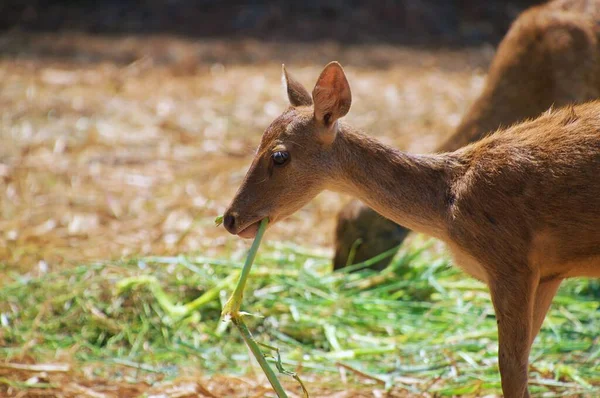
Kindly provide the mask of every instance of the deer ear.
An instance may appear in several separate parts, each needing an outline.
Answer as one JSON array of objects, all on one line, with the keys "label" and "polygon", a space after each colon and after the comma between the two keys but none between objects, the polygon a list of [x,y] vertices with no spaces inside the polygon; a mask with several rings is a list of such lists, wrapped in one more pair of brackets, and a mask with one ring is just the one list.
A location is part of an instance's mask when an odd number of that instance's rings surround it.
[{"label": "deer ear", "polygon": [[295,107],[300,106],[309,106],[313,104],[312,98],[306,89],[286,71],[285,66],[286,65],[282,65],[282,81],[286,90],[287,94],[289,100],[291,105]]},{"label": "deer ear", "polygon": [[336,121],[347,114],[351,105],[351,92],[350,87],[342,67],[338,62],[335,61],[328,64],[321,73],[313,90],[312,94],[315,118],[322,123],[328,128],[334,126]]}]

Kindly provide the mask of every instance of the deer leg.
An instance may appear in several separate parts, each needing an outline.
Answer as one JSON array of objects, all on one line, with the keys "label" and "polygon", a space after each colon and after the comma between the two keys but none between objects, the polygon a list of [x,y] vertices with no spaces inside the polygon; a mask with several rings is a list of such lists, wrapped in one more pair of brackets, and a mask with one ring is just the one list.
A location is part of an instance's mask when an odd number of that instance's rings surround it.
[{"label": "deer leg", "polygon": [[532,344],[540,330],[546,315],[551,305],[553,299],[563,279],[559,278],[540,282],[536,290],[533,312],[533,317],[532,332],[530,336],[530,345]]},{"label": "deer leg", "polygon": [[[505,274],[501,278],[490,283],[491,295],[497,318],[499,343],[499,364],[503,393],[506,398],[518,398],[529,397],[527,386],[528,374],[528,360],[533,323],[535,292],[539,280],[536,274],[528,271],[513,274],[509,276]],[[505,267],[496,269],[507,269]]]}]

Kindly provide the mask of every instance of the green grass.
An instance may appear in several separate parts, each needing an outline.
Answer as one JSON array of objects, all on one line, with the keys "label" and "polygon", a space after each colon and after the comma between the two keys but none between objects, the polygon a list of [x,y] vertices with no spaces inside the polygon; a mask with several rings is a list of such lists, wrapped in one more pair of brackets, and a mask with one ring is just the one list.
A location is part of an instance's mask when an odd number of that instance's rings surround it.
[{"label": "green grass", "polygon": [[[246,289],[242,310],[255,315],[244,318],[257,341],[280,348],[284,367],[299,370],[310,392],[310,380],[303,375],[314,374],[337,378],[342,366],[352,374],[360,372],[388,387],[401,387],[418,394],[425,391],[443,396],[499,392],[496,323],[488,293],[484,285],[469,278],[430,248],[432,242],[415,239],[411,247],[401,250],[390,267],[381,274],[364,269],[354,273],[331,273],[328,258],[293,245],[265,243],[260,250]],[[135,366],[144,374],[174,377],[188,366],[210,373],[244,374],[253,366],[239,333],[220,320],[222,306],[233,289],[236,278],[230,275],[242,269],[241,261],[190,256],[152,257],[112,263],[85,265],[36,278],[14,274],[0,289],[0,356],[3,360],[29,355],[43,361],[69,351],[80,362]],[[533,393],[551,396],[579,393],[591,396],[600,396],[600,346],[596,344],[600,322],[599,304],[600,288],[597,281],[571,280],[563,285],[533,349],[530,387]],[[183,311],[193,303],[194,311]]]}]

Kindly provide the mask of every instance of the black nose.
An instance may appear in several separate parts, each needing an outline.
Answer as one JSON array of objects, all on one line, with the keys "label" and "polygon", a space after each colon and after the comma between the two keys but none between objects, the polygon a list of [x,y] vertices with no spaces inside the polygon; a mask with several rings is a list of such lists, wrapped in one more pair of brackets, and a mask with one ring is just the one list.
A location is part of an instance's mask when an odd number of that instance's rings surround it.
[{"label": "black nose", "polygon": [[235,221],[235,217],[231,214],[227,214],[224,216],[223,223],[224,227],[231,233],[234,233]]}]

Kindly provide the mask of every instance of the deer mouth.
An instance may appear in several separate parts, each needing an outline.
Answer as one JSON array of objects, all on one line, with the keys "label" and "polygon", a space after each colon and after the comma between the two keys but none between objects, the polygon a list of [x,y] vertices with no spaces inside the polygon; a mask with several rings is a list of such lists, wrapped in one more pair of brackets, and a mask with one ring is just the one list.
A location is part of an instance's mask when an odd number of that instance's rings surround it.
[{"label": "deer mouth", "polygon": [[237,235],[238,236],[245,239],[251,239],[255,238],[258,232],[261,223],[264,218],[269,219],[269,225],[273,224],[275,221],[274,217],[265,216],[260,218],[256,221],[245,227],[238,232]]},{"label": "deer mouth", "polygon": [[253,239],[256,235],[258,231],[260,222],[260,220],[256,222],[255,222],[250,225],[239,231],[237,235],[245,239]]}]

